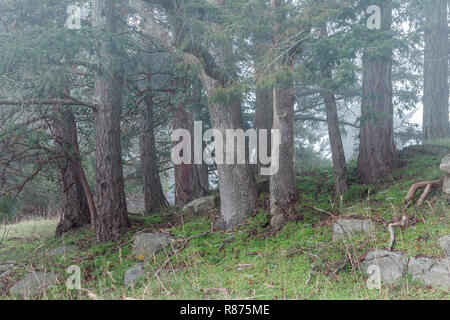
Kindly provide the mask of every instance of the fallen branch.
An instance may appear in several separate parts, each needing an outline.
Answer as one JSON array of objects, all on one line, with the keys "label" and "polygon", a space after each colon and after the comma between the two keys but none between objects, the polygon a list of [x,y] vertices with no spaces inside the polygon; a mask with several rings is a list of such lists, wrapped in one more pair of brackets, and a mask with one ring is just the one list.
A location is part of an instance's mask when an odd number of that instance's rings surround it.
[{"label": "fallen branch", "polygon": [[431,190],[432,187],[440,187],[444,181],[441,179],[437,180],[429,181],[424,181],[413,184],[402,202],[406,203],[406,207],[409,207],[411,204],[415,194],[418,189],[420,189],[425,188],[417,203],[420,206],[424,203],[425,199]]},{"label": "fallen branch", "polygon": [[388,251],[392,251],[393,246],[395,242],[395,233],[393,228],[396,227],[404,227],[406,224],[408,220],[408,218],[405,214],[404,216],[403,214],[401,222],[393,223],[392,223],[388,225],[388,229],[390,233],[390,241],[388,249]]}]

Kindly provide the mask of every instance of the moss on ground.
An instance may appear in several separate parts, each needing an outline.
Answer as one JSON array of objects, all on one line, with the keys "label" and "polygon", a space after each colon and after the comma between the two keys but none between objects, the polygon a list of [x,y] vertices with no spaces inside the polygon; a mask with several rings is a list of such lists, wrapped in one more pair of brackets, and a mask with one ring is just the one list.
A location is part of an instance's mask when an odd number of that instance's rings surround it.
[{"label": "moss on ground", "polygon": [[[86,299],[97,297],[104,299],[119,299],[127,297],[149,299],[411,299],[448,299],[448,291],[421,285],[406,278],[394,285],[383,285],[381,290],[368,290],[366,284],[367,277],[361,273],[358,263],[371,249],[388,247],[389,235],[385,226],[406,212],[416,223],[412,226],[397,230],[395,249],[411,256],[421,255],[439,258],[444,255],[436,239],[450,233],[450,209],[441,201],[437,189],[429,197],[429,201],[421,207],[412,206],[405,210],[402,201],[410,186],[417,181],[440,178],[439,164],[441,156],[421,156],[408,161],[404,166],[375,186],[357,184],[354,163],[349,165],[351,186],[342,198],[333,197],[333,179],[331,169],[323,168],[310,172],[298,172],[297,177],[297,204],[291,214],[291,220],[278,235],[269,231],[266,194],[260,195],[260,210],[233,232],[213,232],[194,239],[182,250],[174,254],[170,248],[158,254],[146,264],[144,277],[132,288],[124,288],[122,284],[125,271],[138,262],[131,255],[131,238],[134,233],[143,229],[159,232],[169,232],[181,242],[189,237],[201,234],[211,229],[215,214],[186,222],[179,218],[179,212],[172,209],[151,217],[133,217],[133,226],[119,243],[97,243],[91,230],[84,228],[56,240],[52,235],[57,221],[28,221],[11,227],[6,240],[0,247],[0,262],[15,259],[19,264],[3,283],[7,289],[32,269],[49,270],[64,274],[68,266],[78,265],[82,271],[82,291],[69,291],[63,282],[48,290],[44,299]],[[373,233],[358,235],[347,240],[331,242],[333,216],[349,216],[370,217],[380,225]],[[64,243],[77,245],[81,250],[72,256],[48,258],[46,252]],[[156,278],[153,274],[169,256],[171,260]],[[4,294],[1,299],[12,299]]]}]

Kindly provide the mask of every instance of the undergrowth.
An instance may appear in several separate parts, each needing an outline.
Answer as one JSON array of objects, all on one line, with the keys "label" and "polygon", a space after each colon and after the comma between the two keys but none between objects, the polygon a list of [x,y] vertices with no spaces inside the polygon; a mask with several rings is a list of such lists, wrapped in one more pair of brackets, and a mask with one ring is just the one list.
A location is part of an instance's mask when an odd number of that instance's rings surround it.
[{"label": "undergrowth", "polygon": [[[67,278],[65,271],[71,265],[78,265],[82,272],[82,290],[68,290],[63,281],[46,291],[42,299],[121,299],[125,298],[148,299],[434,299],[448,299],[446,290],[422,285],[406,278],[396,284],[384,284],[381,290],[368,290],[366,283],[367,276],[361,273],[359,263],[370,250],[387,248],[390,238],[385,226],[405,213],[415,222],[412,226],[396,230],[397,240],[394,249],[410,256],[426,256],[440,258],[444,255],[437,242],[438,237],[450,234],[450,213],[447,205],[440,199],[438,190],[434,190],[422,207],[412,206],[405,210],[402,201],[410,186],[417,181],[434,179],[442,177],[439,167],[441,156],[421,156],[406,162],[404,166],[376,185],[362,185],[357,183],[355,163],[349,165],[351,187],[341,199],[333,197],[333,178],[331,169],[323,168],[308,172],[297,172],[297,201],[289,223],[277,235],[270,231],[266,194],[259,195],[260,208],[244,223],[232,232],[221,232],[211,228],[217,213],[186,221],[182,219],[178,210],[172,208],[150,217],[132,216],[133,225],[125,236],[117,243],[96,243],[94,233],[86,227],[56,239],[52,236],[57,221],[27,221],[11,227],[5,240],[0,247],[0,263],[15,259],[16,267],[8,277],[0,280],[0,290],[3,286],[2,299],[15,299],[7,295],[8,289],[32,270],[54,271]],[[145,263],[145,276],[132,287],[124,287],[122,283],[126,270],[138,262],[132,255],[132,235],[140,230],[169,233],[181,242],[190,237],[213,230],[202,237],[193,238],[183,250],[177,251],[167,248]],[[377,221],[378,227],[374,232],[355,236],[349,239],[331,242],[334,219],[345,216],[366,217]],[[76,254],[54,258],[47,257],[46,252],[63,244],[76,244],[80,250]],[[153,273],[169,258],[169,263],[156,277]]]}]

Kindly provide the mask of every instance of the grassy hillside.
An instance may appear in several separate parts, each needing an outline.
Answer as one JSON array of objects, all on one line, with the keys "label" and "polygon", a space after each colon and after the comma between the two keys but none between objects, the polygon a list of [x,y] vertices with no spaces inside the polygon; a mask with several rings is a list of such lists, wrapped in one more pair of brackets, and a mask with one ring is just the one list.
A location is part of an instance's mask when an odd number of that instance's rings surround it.
[{"label": "grassy hillside", "polygon": [[[143,299],[376,299],[448,299],[447,290],[422,285],[406,278],[396,285],[383,285],[381,290],[367,290],[366,276],[362,274],[358,264],[371,249],[388,247],[389,237],[386,225],[405,212],[417,223],[402,229],[396,229],[396,243],[393,249],[411,256],[421,255],[438,258],[444,255],[437,242],[438,237],[450,234],[450,209],[439,197],[439,190],[434,190],[423,207],[412,206],[404,211],[402,201],[409,188],[414,182],[443,177],[438,167],[442,156],[421,155],[405,162],[405,166],[375,186],[357,184],[354,165],[350,166],[352,184],[345,196],[340,199],[332,198],[332,172],[329,167],[297,175],[298,201],[291,215],[291,222],[278,234],[272,234],[268,228],[267,195],[260,194],[260,210],[234,232],[213,231],[185,242],[187,238],[203,234],[210,230],[215,218],[214,214],[186,221],[181,218],[178,210],[172,209],[151,217],[132,217],[133,226],[120,243],[96,243],[93,233],[87,228],[68,234],[62,239],[54,239],[52,235],[57,221],[32,220],[8,227],[6,238],[0,246],[0,263],[13,259],[17,262],[16,268],[5,278],[0,280],[1,299],[14,299],[6,294],[10,286],[32,270],[49,270],[64,274],[67,266],[78,265],[82,272],[82,291],[68,291],[63,281],[46,292],[43,299],[87,299],[91,298],[110,299],[132,298]],[[179,239],[179,246],[185,246],[182,250],[167,249],[146,264],[146,276],[132,288],[125,288],[122,284],[125,271],[138,262],[131,254],[133,233],[144,229],[156,232],[166,232]],[[335,242],[331,241],[333,223],[337,216],[355,216],[370,217],[382,225],[375,232]],[[75,244],[81,249],[79,253],[63,258],[47,258],[46,252],[63,244]],[[156,277],[153,272],[164,266]]]}]

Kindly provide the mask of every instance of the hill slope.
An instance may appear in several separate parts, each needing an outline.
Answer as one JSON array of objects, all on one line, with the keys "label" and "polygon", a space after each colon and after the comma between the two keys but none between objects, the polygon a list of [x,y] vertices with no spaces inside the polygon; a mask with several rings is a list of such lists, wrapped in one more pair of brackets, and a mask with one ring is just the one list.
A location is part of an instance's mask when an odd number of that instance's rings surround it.
[{"label": "hill slope", "polygon": [[[15,299],[7,294],[10,287],[30,272],[41,271],[60,273],[61,281],[45,291],[44,299],[119,299],[127,297],[142,299],[386,299],[448,299],[447,290],[423,285],[407,277],[395,284],[383,284],[380,290],[369,290],[366,283],[367,277],[361,272],[359,263],[370,250],[388,247],[390,237],[386,226],[405,213],[415,222],[408,227],[397,229],[394,250],[409,256],[425,256],[439,258],[445,255],[438,243],[438,238],[450,234],[450,209],[440,198],[438,190],[434,190],[423,207],[412,206],[405,210],[402,201],[410,186],[419,180],[430,180],[442,177],[439,166],[442,155],[417,155],[405,163],[404,167],[374,186],[360,185],[354,176],[354,165],[350,165],[352,184],[343,199],[333,199],[332,194],[333,182],[331,168],[325,168],[297,174],[298,202],[290,214],[291,221],[279,234],[272,234],[268,227],[267,195],[260,194],[260,210],[234,232],[209,231],[214,221],[214,214],[185,221],[180,217],[179,210],[171,209],[151,217],[133,217],[133,226],[120,243],[97,244],[93,233],[87,228],[68,234],[61,240],[51,237],[57,221],[45,220],[32,220],[8,227],[6,237],[0,247],[0,264],[14,259],[15,267],[0,278],[0,294],[3,299]],[[139,262],[131,255],[133,234],[140,230],[172,234],[178,241],[174,248],[167,248],[146,263],[144,277],[131,288],[122,286],[125,271]],[[331,242],[333,225],[337,217],[369,217],[381,226],[369,234],[358,234],[348,239]],[[66,269],[73,265],[80,266],[82,290],[68,290],[65,285]],[[47,252],[64,244],[75,244],[80,250],[67,256],[49,257]]]}]

